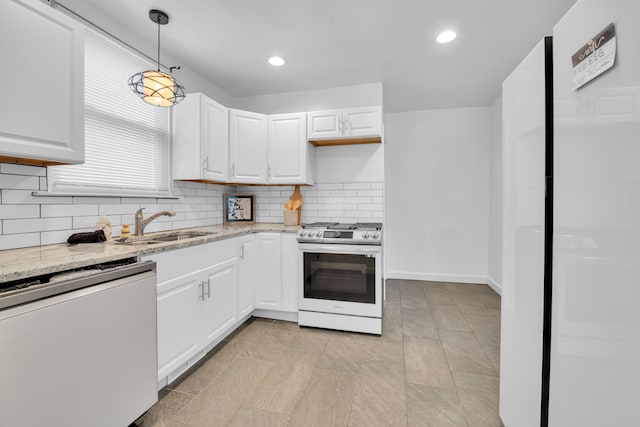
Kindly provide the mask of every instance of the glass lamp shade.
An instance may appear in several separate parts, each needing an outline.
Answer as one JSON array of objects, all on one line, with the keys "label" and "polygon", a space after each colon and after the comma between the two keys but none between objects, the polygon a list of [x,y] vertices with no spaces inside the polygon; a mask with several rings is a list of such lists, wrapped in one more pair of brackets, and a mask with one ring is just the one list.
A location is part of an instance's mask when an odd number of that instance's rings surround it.
[{"label": "glass lamp shade", "polygon": [[149,104],[168,107],[176,104],[185,98],[184,88],[169,74],[156,70],[147,70],[136,74],[129,79],[129,85],[136,94]]}]

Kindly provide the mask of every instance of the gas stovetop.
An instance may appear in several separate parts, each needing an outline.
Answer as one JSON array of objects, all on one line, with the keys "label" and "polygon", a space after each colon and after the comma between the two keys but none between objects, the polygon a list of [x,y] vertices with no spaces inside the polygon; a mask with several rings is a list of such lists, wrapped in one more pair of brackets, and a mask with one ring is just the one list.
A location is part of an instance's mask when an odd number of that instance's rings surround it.
[{"label": "gas stovetop", "polygon": [[321,243],[344,244],[358,244],[381,245],[382,223],[347,223],[325,222],[318,222],[302,225],[302,229],[298,233],[298,241],[305,243]]}]

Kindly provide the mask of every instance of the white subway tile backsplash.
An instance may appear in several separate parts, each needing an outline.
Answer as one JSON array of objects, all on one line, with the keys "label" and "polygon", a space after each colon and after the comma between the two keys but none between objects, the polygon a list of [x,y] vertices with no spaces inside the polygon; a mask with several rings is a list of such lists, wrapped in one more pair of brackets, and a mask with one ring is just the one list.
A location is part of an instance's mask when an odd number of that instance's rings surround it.
[{"label": "white subway tile backsplash", "polygon": [[135,214],[138,208],[139,210],[140,205],[122,204],[114,204],[108,203],[110,204],[102,204],[98,205],[99,210],[98,213],[106,215],[108,217],[111,215],[131,214]]},{"label": "white subway tile backsplash", "polygon": [[41,240],[40,244],[43,245],[54,244],[64,242],[68,239],[68,237],[75,233],[92,231],[94,228],[82,230],[80,229],[75,229],[52,231],[44,232],[40,233],[41,238],[39,239]]},{"label": "white subway tile backsplash", "polygon": [[344,188],[344,184],[338,183],[320,183],[316,185],[319,190],[343,190]]},{"label": "white subway tile backsplash", "polygon": [[45,231],[49,231],[69,229],[73,228],[72,225],[72,218],[67,217],[65,218],[44,218],[22,219],[13,219],[3,220],[3,232],[5,235],[9,234],[28,233]]},{"label": "white subway tile backsplash", "polygon": [[[99,215],[104,214],[112,221],[113,235],[118,237],[122,223],[130,224],[133,232],[134,216],[137,209],[145,206],[144,217],[166,209],[173,209],[178,213],[173,217],[160,217],[145,228],[146,232],[161,231],[198,226],[221,224],[223,220],[223,195],[237,193],[252,194],[256,196],[256,220],[260,222],[283,223],[283,206],[294,192],[294,186],[236,186],[177,181],[173,182],[173,192],[179,199],[127,197],[45,197],[33,196],[32,192],[46,190],[46,168],[0,163],[0,199],[0,249],[7,249],[64,242],[73,233],[94,230]],[[333,221],[351,222],[362,221],[381,221],[383,216],[383,184],[379,182],[360,182],[356,183],[320,183],[314,186],[300,186],[303,199],[302,222]]]},{"label": "white subway tile backsplash", "polygon": [[16,234],[4,235],[4,234],[0,236],[0,250],[12,249],[25,247],[36,246],[40,246],[40,233],[25,233],[23,234]]},{"label": "white subway tile backsplash", "polygon": [[378,211],[378,210],[382,211],[382,205],[376,204],[358,204],[358,211]]},{"label": "white subway tile backsplash", "polygon": [[40,189],[40,180],[38,176],[28,176],[18,175],[4,174],[0,174],[0,188],[5,189],[24,189],[28,190],[37,191]]},{"label": "white subway tile backsplash", "polygon": [[195,220],[186,220],[182,221],[172,221],[173,229],[196,227],[197,225],[197,221]]},{"label": "white subway tile backsplash", "polygon": [[378,197],[382,197],[382,190],[357,190],[357,196],[363,196]]},{"label": "white subway tile backsplash", "polygon": [[92,216],[74,216],[72,219],[72,224],[73,224],[71,228],[75,229],[88,228],[95,229],[96,224],[99,218],[96,214]]},{"label": "white subway tile backsplash", "polygon": [[363,204],[368,204],[372,203],[372,201],[370,197],[355,197],[351,199],[354,203]]},{"label": "white subway tile backsplash", "polygon": [[43,205],[40,210],[41,210],[41,218],[54,217],[62,217],[98,215],[98,205],[76,204],[72,205]]},{"label": "white subway tile backsplash", "polygon": [[2,189],[2,204],[32,204],[36,205],[51,204],[72,204],[72,197],[44,197],[32,196],[33,190],[9,189]]},{"label": "white subway tile backsplash", "polygon": [[[330,221],[353,222],[366,220],[380,222],[382,217],[383,205],[382,183],[320,183],[314,186],[304,186],[300,188],[303,197],[302,218],[303,223],[322,221]],[[234,191],[256,195],[257,208],[257,220],[261,222],[282,222],[283,218],[282,206],[288,199],[293,191],[293,186],[290,192],[285,190],[286,187],[239,187]],[[275,190],[280,191],[282,197],[276,198],[271,196]]]},{"label": "white subway tile backsplash", "polygon": [[366,190],[371,189],[372,184],[370,183],[348,183],[350,184],[345,184],[344,187],[347,190]]},{"label": "white subway tile backsplash", "polygon": [[11,219],[32,218],[36,218],[40,216],[40,206],[36,205],[6,205],[2,204],[4,205],[0,205],[0,219]]},{"label": "white subway tile backsplash", "polygon": [[205,218],[203,219],[198,219],[197,222],[197,226],[201,227],[202,226],[209,226],[218,224],[216,223],[214,218]]},{"label": "white subway tile backsplash", "polygon": [[122,200],[118,197],[99,197],[77,196],[73,196],[73,204],[120,204]]}]

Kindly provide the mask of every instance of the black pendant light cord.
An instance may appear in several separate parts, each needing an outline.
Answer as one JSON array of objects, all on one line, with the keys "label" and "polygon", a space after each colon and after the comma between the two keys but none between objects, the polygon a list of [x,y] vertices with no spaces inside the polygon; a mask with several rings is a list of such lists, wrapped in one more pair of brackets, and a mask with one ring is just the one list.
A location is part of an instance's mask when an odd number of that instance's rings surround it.
[{"label": "black pendant light cord", "polygon": [[160,25],[160,20],[158,17],[157,22],[158,33],[157,37],[158,41],[157,42],[157,69],[159,73],[160,71],[160,29],[161,23]]}]

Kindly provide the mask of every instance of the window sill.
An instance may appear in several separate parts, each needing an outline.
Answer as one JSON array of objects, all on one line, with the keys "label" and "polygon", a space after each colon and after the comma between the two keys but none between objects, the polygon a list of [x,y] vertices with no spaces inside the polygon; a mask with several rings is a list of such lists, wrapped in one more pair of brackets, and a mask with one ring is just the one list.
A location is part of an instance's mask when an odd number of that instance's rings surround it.
[{"label": "window sill", "polygon": [[86,193],[54,193],[43,191],[34,191],[31,196],[38,197],[86,197],[109,198],[143,198],[154,199],[177,200],[182,200],[182,196],[164,195],[134,194],[124,194],[120,195],[110,194]]}]

